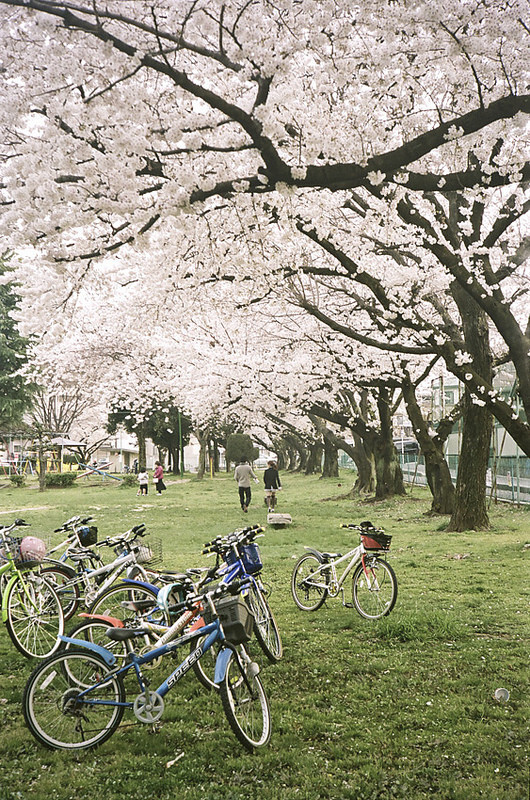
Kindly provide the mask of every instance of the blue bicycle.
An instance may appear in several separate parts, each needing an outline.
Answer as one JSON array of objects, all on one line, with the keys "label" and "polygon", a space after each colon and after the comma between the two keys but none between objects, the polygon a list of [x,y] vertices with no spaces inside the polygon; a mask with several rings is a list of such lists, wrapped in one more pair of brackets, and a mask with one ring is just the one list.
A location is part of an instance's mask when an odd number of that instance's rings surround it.
[{"label": "blue bicycle", "polygon": [[[230,586],[233,581],[243,581],[247,588],[242,594],[253,616],[255,637],[263,652],[271,663],[279,661],[284,653],[279,630],[266,596],[268,592],[261,579],[262,562],[259,548],[254,540],[263,533],[263,528],[256,525],[232,533],[225,537],[218,537],[214,540],[205,544],[203,554],[216,554],[216,565],[209,570],[201,582],[202,588],[210,581],[221,580],[222,585]],[[205,688],[210,689],[215,686],[213,678],[214,663],[212,651],[210,657],[198,663],[195,668],[196,675]]]},{"label": "blue bicycle", "polygon": [[[50,748],[75,751],[95,747],[107,740],[119,726],[125,710],[131,710],[140,722],[151,724],[159,720],[164,712],[164,697],[201,658],[215,645],[220,645],[216,660],[215,680],[218,685],[223,708],[231,728],[240,742],[250,751],[267,743],[271,733],[269,704],[259,676],[259,666],[249,658],[243,645],[252,635],[252,617],[247,606],[237,595],[242,586],[234,583],[231,587],[220,586],[206,594],[191,596],[170,610],[175,611],[192,608],[200,601],[205,605],[206,626],[141,655],[134,652],[134,638],[145,636],[143,629],[111,628],[107,634],[111,640],[124,642],[128,651],[127,663],[116,666],[116,657],[110,650],[91,642],[60,637],[71,645],[70,649],[57,653],[41,664],[30,676],[23,694],[23,708],[25,720],[31,732],[39,742]],[[143,666],[174,652],[179,647],[193,640],[197,646],[156,689],[152,689],[142,671]],[[131,670],[137,678],[138,694],[131,700],[127,700],[124,677]]]}]

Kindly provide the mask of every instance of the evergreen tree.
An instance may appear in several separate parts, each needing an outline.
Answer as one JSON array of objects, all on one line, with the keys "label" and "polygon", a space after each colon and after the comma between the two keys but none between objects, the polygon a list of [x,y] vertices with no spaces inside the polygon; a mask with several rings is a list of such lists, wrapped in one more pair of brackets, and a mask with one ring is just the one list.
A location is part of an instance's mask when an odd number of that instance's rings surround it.
[{"label": "evergreen tree", "polygon": [[[32,404],[32,397],[35,387],[27,383],[20,370],[27,362],[27,352],[29,340],[20,335],[17,322],[13,317],[13,313],[16,309],[20,299],[13,282],[0,283],[0,430],[9,431],[21,425],[23,416]],[[9,257],[5,255],[0,258],[0,277],[4,276],[10,272]]]}]

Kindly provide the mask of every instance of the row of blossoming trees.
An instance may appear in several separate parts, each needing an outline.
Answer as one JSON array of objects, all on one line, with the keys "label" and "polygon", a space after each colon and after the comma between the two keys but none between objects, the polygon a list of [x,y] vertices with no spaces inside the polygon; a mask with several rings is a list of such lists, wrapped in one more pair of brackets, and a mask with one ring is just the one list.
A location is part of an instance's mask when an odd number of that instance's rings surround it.
[{"label": "row of blossoming trees", "polygon": [[[403,398],[425,457],[434,511],[451,513],[451,526],[458,529],[488,526],[484,487],[493,416],[500,422],[526,454],[530,455],[530,344],[527,297],[528,209],[529,24],[525,2],[453,0],[439,7],[429,2],[314,0],[162,0],[79,4],[46,0],[0,0],[2,59],[2,233],[20,259],[24,330],[40,334],[35,359],[71,373],[69,352],[98,365],[98,382],[137,399],[139,412],[151,396],[170,397],[193,415],[199,436],[221,418],[237,417],[271,445],[276,436],[348,448],[358,467],[359,484],[381,497],[404,489],[391,438],[391,418],[398,396]],[[463,382],[462,447],[457,485],[453,488],[443,455],[443,442],[454,420],[445,420],[433,437],[417,400],[417,388],[433,369],[444,368]],[[515,368],[521,413],[494,389],[495,369],[509,360]]]}]

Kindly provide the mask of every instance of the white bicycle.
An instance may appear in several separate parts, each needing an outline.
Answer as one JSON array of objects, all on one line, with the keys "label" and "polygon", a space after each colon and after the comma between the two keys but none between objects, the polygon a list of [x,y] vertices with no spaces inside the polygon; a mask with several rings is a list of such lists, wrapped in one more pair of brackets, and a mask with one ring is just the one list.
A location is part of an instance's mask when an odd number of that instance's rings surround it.
[{"label": "white bicycle", "polygon": [[[394,607],[397,597],[397,578],[391,566],[384,559],[384,555],[390,550],[391,535],[386,534],[383,529],[374,527],[370,522],[364,522],[359,525],[345,524],[340,527],[360,531],[360,544],[345,554],[320,551],[310,547],[305,547],[307,553],[299,558],[293,570],[291,581],[291,589],[294,601],[301,610],[308,611],[315,611],[323,605],[328,596],[335,597],[342,595],[342,604],[346,607],[354,607],[361,616],[367,619],[374,620],[388,615]],[[345,601],[345,581],[352,574],[352,604]],[[339,575],[338,565],[345,565],[344,571]]]}]

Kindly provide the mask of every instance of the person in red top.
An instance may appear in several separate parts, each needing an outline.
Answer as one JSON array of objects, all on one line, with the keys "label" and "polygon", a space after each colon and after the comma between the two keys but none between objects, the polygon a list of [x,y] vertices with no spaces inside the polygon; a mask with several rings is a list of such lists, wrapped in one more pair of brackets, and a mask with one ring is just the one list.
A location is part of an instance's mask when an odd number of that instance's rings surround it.
[{"label": "person in red top", "polygon": [[164,476],[163,468],[160,462],[156,460],[155,464],[154,477],[154,481],[157,494],[161,495],[162,491],[166,489],[166,487],[163,481],[163,474]]}]

